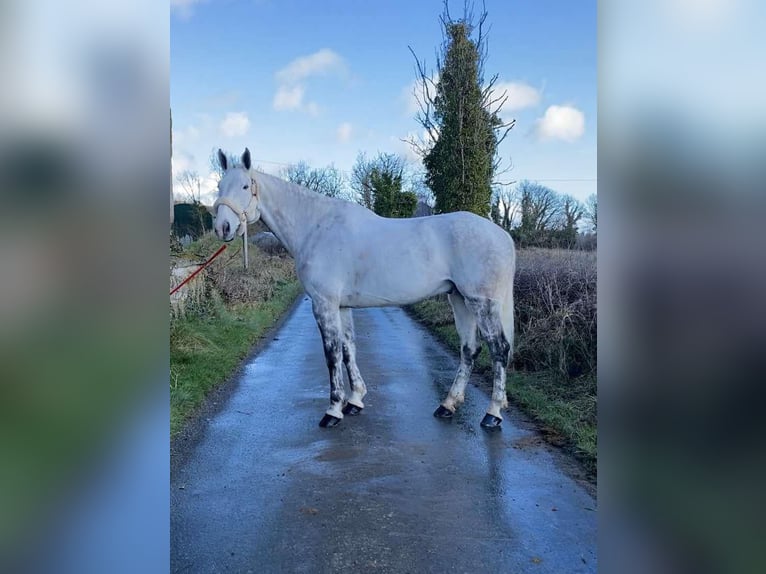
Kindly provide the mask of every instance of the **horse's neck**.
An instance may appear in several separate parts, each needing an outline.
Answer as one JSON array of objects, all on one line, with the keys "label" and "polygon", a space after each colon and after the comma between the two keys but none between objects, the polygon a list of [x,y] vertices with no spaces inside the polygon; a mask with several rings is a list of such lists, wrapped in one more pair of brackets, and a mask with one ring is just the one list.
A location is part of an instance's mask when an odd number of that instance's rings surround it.
[{"label": "horse's neck", "polygon": [[256,172],[255,176],[259,187],[260,202],[259,207],[263,221],[286,248],[293,257],[298,253],[308,230],[314,228],[314,221],[321,217],[326,208],[326,199],[321,196],[272,176]]}]

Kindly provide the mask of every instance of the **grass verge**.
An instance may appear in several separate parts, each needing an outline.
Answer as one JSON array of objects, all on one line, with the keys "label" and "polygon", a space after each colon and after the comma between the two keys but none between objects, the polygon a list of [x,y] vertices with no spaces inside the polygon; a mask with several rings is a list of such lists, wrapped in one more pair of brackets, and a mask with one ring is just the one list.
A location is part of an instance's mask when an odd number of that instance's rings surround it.
[{"label": "grass verge", "polygon": [[192,316],[178,320],[171,328],[170,347],[171,378],[170,382],[171,436],[179,431],[188,417],[199,407],[207,393],[214,387],[229,377],[258,340],[288,309],[303,288],[294,280],[280,285],[269,300],[246,305],[242,304],[229,308],[220,303],[214,305],[211,313],[205,317]]},{"label": "grass verge", "polygon": [[[170,341],[170,378],[171,436],[177,434],[213,388],[227,380],[250,352],[253,346],[288,309],[303,289],[296,278],[292,258],[268,255],[252,245],[249,254],[249,268],[245,270],[236,254],[217,258],[205,273],[203,294],[187,303],[185,312],[171,314]],[[195,261],[206,258],[220,244],[211,233],[185,248],[177,248],[174,256]]]}]

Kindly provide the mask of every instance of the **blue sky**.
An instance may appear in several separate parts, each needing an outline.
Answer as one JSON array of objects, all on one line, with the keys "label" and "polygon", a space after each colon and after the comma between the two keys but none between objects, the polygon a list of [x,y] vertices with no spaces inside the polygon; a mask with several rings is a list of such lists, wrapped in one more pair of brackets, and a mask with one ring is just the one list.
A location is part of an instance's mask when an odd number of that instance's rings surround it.
[{"label": "blue sky", "polygon": [[[341,170],[349,172],[359,151],[400,153],[417,159],[400,139],[423,132],[416,121],[411,93],[416,76],[414,61],[408,46],[432,69],[441,39],[440,23],[441,0],[381,0],[374,2],[342,0],[171,0],[171,103],[174,133],[173,172],[191,168],[208,177],[208,158],[213,147],[238,153],[249,146],[256,165],[275,174],[284,164],[304,160],[319,167],[332,163]],[[533,179],[582,200],[596,191],[596,2],[486,0],[490,30],[485,76],[499,75],[498,86],[510,95],[501,117],[516,120],[516,125],[499,150],[506,163],[514,164],[503,180]],[[461,14],[463,1],[450,2],[453,17]],[[212,190],[212,179],[206,178],[205,187]]]}]

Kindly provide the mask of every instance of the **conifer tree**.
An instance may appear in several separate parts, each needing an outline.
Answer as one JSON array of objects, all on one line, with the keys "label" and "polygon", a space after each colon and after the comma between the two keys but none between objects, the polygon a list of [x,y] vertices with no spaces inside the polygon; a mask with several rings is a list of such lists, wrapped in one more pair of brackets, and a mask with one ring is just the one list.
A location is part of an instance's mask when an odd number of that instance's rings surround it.
[{"label": "conifer tree", "polygon": [[507,96],[493,97],[493,88],[497,75],[484,84],[483,67],[487,52],[486,38],[482,29],[488,13],[483,12],[477,24],[473,23],[471,9],[466,4],[463,17],[457,21],[450,18],[447,2],[441,18],[444,40],[440,56],[437,60],[437,75],[427,75],[424,66],[416,57],[422,92],[415,94],[421,109],[417,119],[426,130],[429,144],[410,142],[421,153],[426,171],[426,182],[433,192],[435,199],[435,212],[470,211],[485,217],[490,217],[492,188],[499,164],[497,153],[498,146],[513,126],[514,120],[504,123],[498,115]]}]

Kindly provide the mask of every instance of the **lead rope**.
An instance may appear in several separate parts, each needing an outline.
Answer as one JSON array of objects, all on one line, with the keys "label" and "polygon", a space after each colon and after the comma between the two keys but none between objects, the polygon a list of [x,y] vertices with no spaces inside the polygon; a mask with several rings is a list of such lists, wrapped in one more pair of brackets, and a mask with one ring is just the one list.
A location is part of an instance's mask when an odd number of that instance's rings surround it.
[{"label": "lead rope", "polygon": [[178,285],[169,292],[171,296],[180,289],[191,280],[204,269],[211,264],[213,260],[217,257],[227,248],[227,244],[223,244],[209,259],[196,270],[192,273],[184,280]]}]

